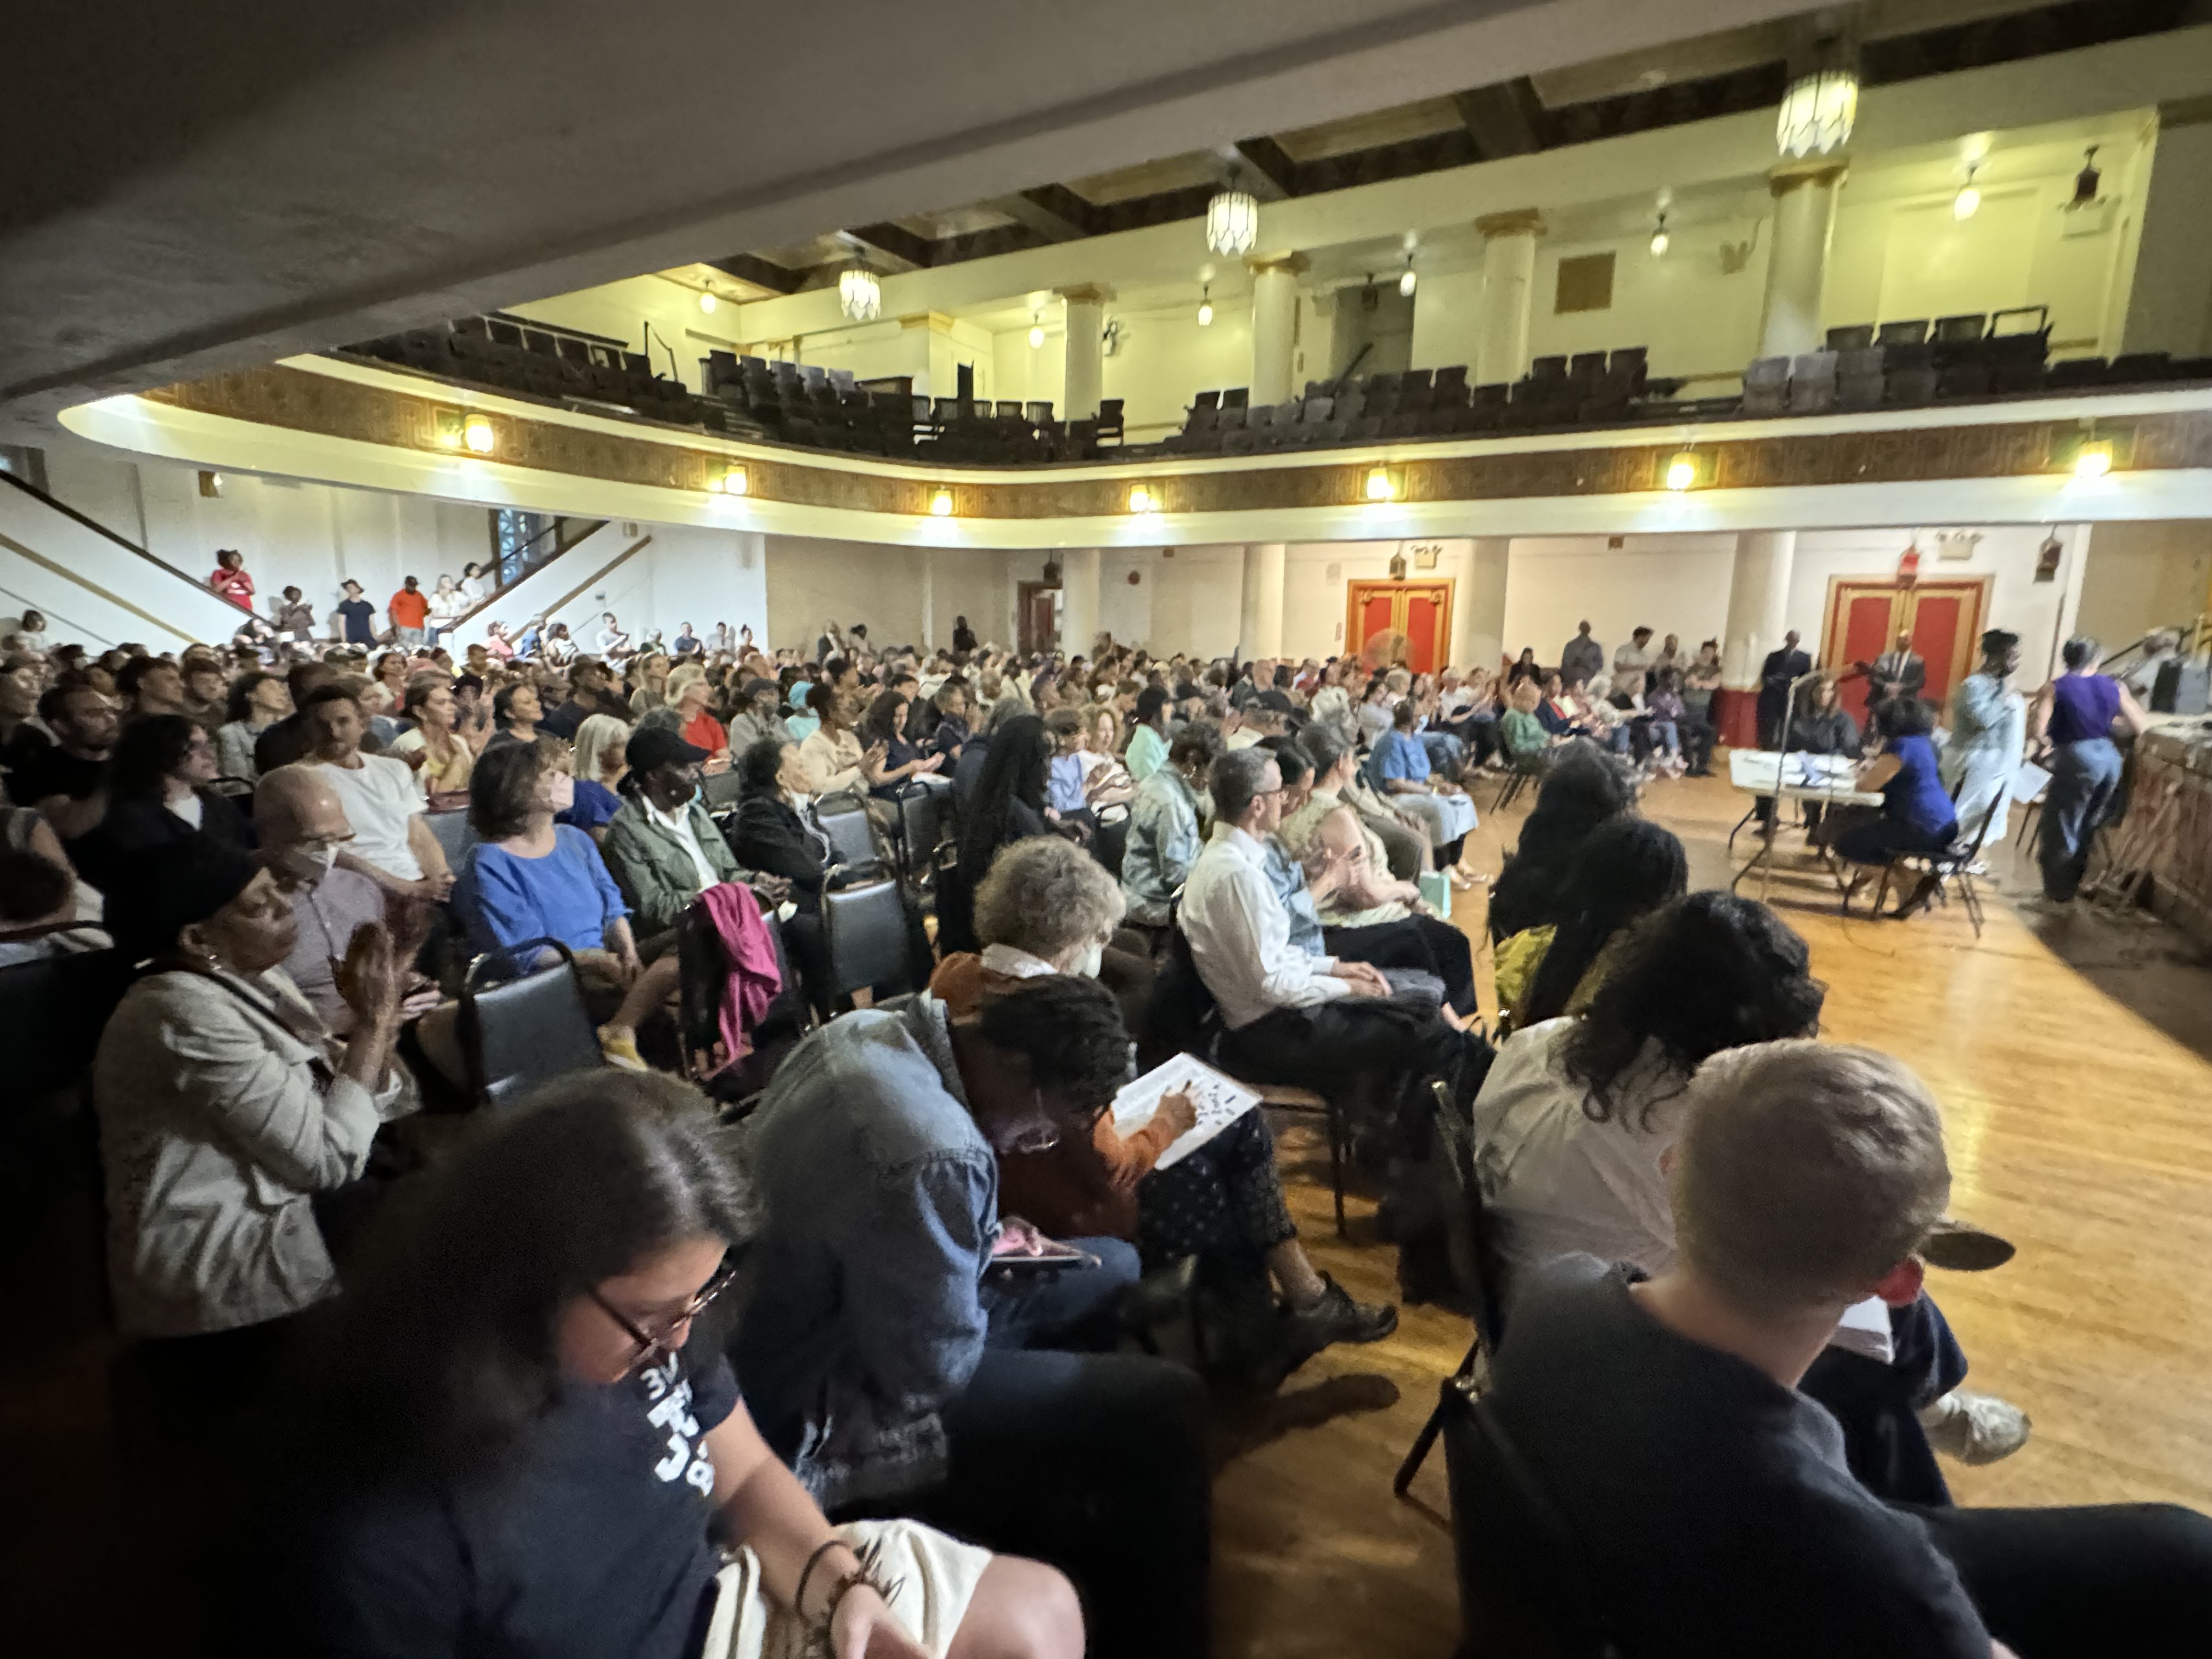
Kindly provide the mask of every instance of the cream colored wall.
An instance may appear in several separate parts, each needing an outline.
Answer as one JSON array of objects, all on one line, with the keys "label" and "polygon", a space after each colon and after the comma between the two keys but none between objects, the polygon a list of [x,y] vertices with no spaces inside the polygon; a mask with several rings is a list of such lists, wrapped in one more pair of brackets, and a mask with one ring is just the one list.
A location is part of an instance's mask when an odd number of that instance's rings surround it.
[{"label": "cream colored wall", "polygon": [[1611,548],[1607,538],[1515,538],[1509,557],[1504,632],[1507,653],[1516,658],[1523,647],[1534,647],[1540,663],[1557,664],[1561,648],[1586,618],[1609,654],[1638,626],[1650,626],[1658,638],[1674,633],[1690,649],[1706,638],[1723,635],[1736,543],[1733,535],[1626,536],[1622,548]]},{"label": "cream colored wall", "polygon": [[2205,611],[2212,588],[2212,525],[2203,521],[2155,521],[2133,524],[2096,526],[2092,532],[2084,586],[2075,631],[2090,635],[2114,650],[2156,628],[2186,626]]},{"label": "cream colored wall", "polygon": [[[1121,324],[1118,349],[1102,362],[1102,396],[1124,401],[1124,420],[1131,441],[1151,441],[1181,427],[1185,411],[1199,391],[1249,385],[1251,365],[1249,301],[1241,297],[1217,303],[1214,323],[1202,327],[1197,324],[1195,301],[1189,306],[1127,311],[1109,305],[1108,316]],[[1066,351],[1063,327],[1052,307],[1042,312],[1047,334],[1042,347],[1030,347],[1028,323],[992,336],[999,398],[1050,402],[1063,413]]]},{"label": "cream colored wall", "polygon": [[[1123,643],[1139,644],[1161,655],[1181,652],[1206,658],[1230,653],[1237,641],[1244,551],[1240,544],[1106,549],[1101,557],[1099,627]],[[1127,580],[1133,571],[1140,579],[1133,587]]]}]

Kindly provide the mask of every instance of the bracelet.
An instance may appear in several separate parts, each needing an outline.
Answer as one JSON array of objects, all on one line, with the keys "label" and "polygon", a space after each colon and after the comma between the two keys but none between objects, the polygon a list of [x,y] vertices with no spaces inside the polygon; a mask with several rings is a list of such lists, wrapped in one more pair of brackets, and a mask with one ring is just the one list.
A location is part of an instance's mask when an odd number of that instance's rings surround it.
[{"label": "bracelet", "polygon": [[811,1622],[813,1632],[826,1645],[837,1610],[847,1595],[855,1589],[865,1587],[876,1592],[888,1607],[901,1589],[902,1580],[885,1577],[880,1571],[881,1540],[854,1552],[857,1569],[841,1577],[833,1586],[820,1620]]},{"label": "bracelet", "polygon": [[842,1538],[835,1534],[817,1547],[808,1558],[799,1577],[792,1601],[792,1612],[805,1622],[803,1603],[805,1589],[816,1567],[829,1551],[845,1543]]}]

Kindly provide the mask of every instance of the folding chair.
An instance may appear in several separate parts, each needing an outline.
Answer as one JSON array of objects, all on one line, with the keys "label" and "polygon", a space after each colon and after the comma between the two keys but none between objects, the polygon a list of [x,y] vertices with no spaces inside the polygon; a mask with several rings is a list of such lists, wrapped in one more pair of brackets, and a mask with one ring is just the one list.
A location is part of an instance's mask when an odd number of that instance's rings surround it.
[{"label": "folding chair", "polygon": [[[558,940],[541,939],[477,957],[466,972],[457,1011],[456,1030],[467,1068],[469,1085],[480,1105],[505,1105],[538,1083],[573,1070],[596,1068],[605,1063],[573,952]],[[513,970],[517,961],[535,959],[541,949],[557,952],[561,961],[496,981],[489,974]]]},{"label": "folding chair", "polygon": [[466,810],[427,812],[424,818],[445,855],[449,868],[457,872],[464,866],[468,854],[478,840]]},{"label": "folding chair", "polygon": [[896,881],[887,878],[852,886],[823,890],[822,911],[829,954],[833,997],[887,985],[908,988],[911,981],[908,920],[903,890]]},{"label": "folding chair", "polygon": [[865,807],[857,804],[847,811],[817,811],[817,821],[831,844],[831,867],[861,867],[883,862],[875,843],[871,819]]},{"label": "folding chair", "polygon": [[[1873,915],[1881,916],[1893,877],[1900,872],[1935,877],[1934,899],[1948,904],[1950,890],[1955,885],[1978,941],[1984,928],[1984,914],[1972,871],[1994,813],[1985,816],[1971,842],[1956,841],[1938,853],[1899,853],[1883,866],[1873,906]],[[1844,907],[1848,915],[1850,893],[1846,892]]]}]

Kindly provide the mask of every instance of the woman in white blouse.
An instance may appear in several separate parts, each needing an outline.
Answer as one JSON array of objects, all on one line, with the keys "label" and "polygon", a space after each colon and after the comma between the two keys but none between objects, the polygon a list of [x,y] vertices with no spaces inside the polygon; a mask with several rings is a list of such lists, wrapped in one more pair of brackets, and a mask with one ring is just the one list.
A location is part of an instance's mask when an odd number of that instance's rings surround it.
[{"label": "woman in white blouse", "polygon": [[336,1293],[339,1284],[325,1227],[360,1212],[372,1143],[380,1125],[417,1104],[405,1070],[392,1060],[410,949],[380,924],[365,924],[351,939],[337,986],[356,1018],[352,1037],[340,1043],[281,969],[296,937],[289,900],[248,855],[198,836],[144,854],[108,894],[108,927],[126,954],[153,962],[125,995],[102,1035],[92,1076],[107,1198],[110,1276],[118,1321],[126,1335],[158,1340],[171,1370],[207,1380],[264,1362],[280,1322]]}]

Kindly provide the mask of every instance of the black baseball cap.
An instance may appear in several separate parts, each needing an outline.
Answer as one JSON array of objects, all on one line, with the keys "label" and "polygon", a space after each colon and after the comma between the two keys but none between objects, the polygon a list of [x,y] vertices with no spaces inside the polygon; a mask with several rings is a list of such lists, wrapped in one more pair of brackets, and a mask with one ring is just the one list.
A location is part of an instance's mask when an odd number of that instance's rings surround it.
[{"label": "black baseball cap", "polygon": [[708,752],[685,741],[678,732],[667,726],[643,726],[633,733],[626,746],[625,757],[630,772],[641,775],[663,764],[689,765],[702,763],[708,757]]}]

